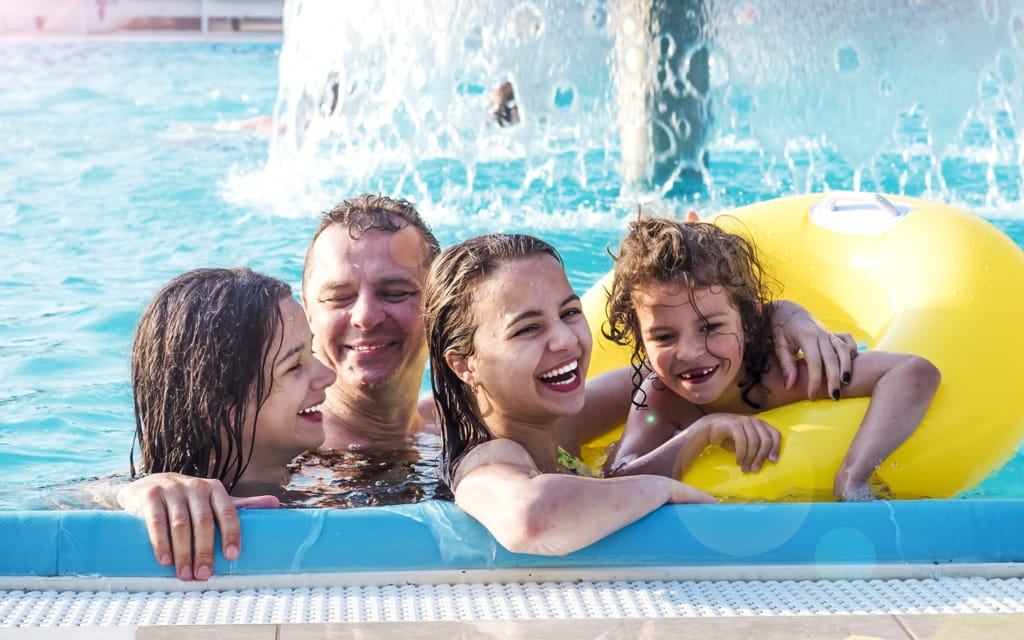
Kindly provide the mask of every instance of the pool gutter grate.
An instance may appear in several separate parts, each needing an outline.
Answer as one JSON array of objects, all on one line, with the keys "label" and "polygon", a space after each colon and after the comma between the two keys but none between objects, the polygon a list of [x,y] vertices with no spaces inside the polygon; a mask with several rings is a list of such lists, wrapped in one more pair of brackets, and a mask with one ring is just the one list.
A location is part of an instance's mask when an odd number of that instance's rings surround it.
[{"label": "pool gutter grate", "polygon": [[929,579],[778,581],[669,581],[403,585],[155,592],[104,591],[0,591],[0,628],[127,626],[190,624],[255,624],[434,621],[741,616],[791,616],[1024,613],[1024,580],[1017,578],[980,578],[944,577]]}]

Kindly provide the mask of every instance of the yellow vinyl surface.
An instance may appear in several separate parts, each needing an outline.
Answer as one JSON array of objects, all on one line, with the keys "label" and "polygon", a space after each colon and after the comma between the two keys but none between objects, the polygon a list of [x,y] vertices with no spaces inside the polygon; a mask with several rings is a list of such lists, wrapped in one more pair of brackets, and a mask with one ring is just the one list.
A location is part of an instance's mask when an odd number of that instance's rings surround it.
[{"label": "yellow vinyl surface", "polygon": [[[1024,364],[1024,251],[986,220],[949,206],[898,196],[885,197],[908,212],[884,230],[852,233],[830,230],[810,220],[809,211],[823,194],[782,198],[730,211],[712,220],[753,239],[770,274],[782,283],[780,297],[803,304],[833,331],[847,331],[869,349],[917,354],[928,358],[942,371],[942,381],[931,408],[918,430],[882,464],[877,473],[897,497],[950,497],[971,488],[1007,462],[1024,439],[1024,376],[1018,371]],[[780,460],[753,474],[741,474],[732,453],[711,446],[682,479],[719,497],[753,500],[830,500],[836,471],[866,409],[868,398],[806,401],[762,413],[760,417],[783,432]],[[629,351],[602,338],[609,274],[584,296],[584,309],[594,335],[594,351],[588,377],[629,363]],[[593,465],[617,432],[584,446],[584,457]]]}]

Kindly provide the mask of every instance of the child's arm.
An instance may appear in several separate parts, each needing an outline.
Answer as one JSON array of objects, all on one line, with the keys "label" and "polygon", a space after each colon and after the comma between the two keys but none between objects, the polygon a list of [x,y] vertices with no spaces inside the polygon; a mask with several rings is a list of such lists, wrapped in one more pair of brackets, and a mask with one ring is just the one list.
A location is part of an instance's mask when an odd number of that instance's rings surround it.
[{"label": "child's arm", "polygon": [[834,494],[841,500],[862,499],[868,496],[868,479],[884,460],[913,433],[925,416],[941,378],[939,370],[928,360],[915,355],[872,351],[859,354],[853,364],[851,382],[843,388],[843,397],[871,397],[870,403],[859,428],[835,477]]},{"label": "child's arm", "polygon": [[669,478],[649,475],[604,479],[541,472],[522,446],[510,439],[495,439],[477,446],[460,463],[454,491],[456,503],[471,516],[483,524],[504,547],[512,552],[545,555],[563,555],[584,547],[629,524],[666,503],[714,503],[713,497],[690,486]]},{"label": "child's arm", "polygon": [[628,475],[646,473],[680,478],[707,446],[716,445],[735,451],[737,463],[744,472],[759,471],[766,458],[774,462],[778,459],[781,437],[778,431],[763,421],[753,416],[719,413],[704,415],[696,407],[654,382],[652,377],[645,381],[641,390],[646,393],[646,408],[632,407],[621,439],[604,467],[605,475]]}]

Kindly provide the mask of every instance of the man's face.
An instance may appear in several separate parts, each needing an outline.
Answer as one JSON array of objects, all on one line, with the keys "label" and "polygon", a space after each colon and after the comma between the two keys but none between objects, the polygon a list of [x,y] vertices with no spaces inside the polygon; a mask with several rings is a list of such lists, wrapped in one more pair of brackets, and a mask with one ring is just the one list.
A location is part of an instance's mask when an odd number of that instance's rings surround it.
[{"label": "man's face", "polygon": [[413,227],[406,227],[396,232],[372,230],[354,240],[348,229],[340,225],[332,225],[323,231],[313,246],[303,298],[308,320],[314,335],[314,349],[318,357],[338,373],[336,385],[353,386],[370,390],[396,380],[422,379],[426,357],[425,339],[422,312],[422,289],[427,271],[422,265],[426,255],[426,246],[421,233]]}]

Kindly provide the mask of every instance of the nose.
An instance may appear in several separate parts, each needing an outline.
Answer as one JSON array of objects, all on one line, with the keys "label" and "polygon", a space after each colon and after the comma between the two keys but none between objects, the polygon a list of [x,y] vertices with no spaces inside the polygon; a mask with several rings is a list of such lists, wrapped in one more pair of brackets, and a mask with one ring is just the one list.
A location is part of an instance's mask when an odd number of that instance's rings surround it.
[{"label": "nose", "polygon": [[579,341],[579,338],[569,325],[562,321],[558,321],[553,325],[551,335],[549,341],[549,349],[554,352],[574,348]]},{"label": "nose", "polygon": [[360,292],[357,299],[352,308],[350,319],[351,324],[364,331],[368,331],[374,328],[383,322],[385,316],[382,305],[375,295],[371,292]]},{"label": "nose", "polygon": [[324,389],[330,386],[335,382],[337,375],[335,371],[323,363],[318,359],[314,357],[313,360],[314,374],[311,379],[311,387],[316,390]]},{"label": "nose", "polygon": [[676,353],[676,359],[682,361],[691,361],[696,359],[704,354],[706,350],[706,336],[699,334],[687,336],[681,336],[677,344]]}]

